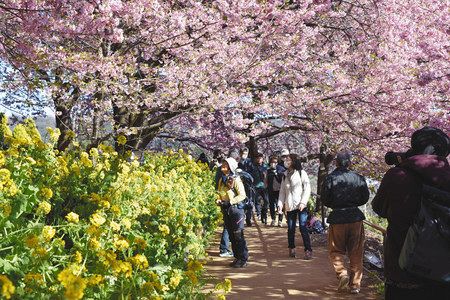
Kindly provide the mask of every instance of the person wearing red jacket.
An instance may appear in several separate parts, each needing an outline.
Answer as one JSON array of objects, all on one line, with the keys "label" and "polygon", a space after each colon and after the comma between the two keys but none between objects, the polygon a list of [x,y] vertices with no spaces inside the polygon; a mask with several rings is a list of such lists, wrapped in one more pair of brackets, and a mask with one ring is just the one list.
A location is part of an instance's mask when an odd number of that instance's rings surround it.
[{"label": "person wearing red jacket", "polygon": [[395,166],[388,170],[382,180],[376,195],[372,202],[372,208],[380,216],[388,220],[387,234],[384,246],[384,265],[386,279],[385,288],[385,300],[412,299],[450,299],[449,291],[418,279],[401,269],[399,265],[399,256],[409,228],[414,221],[420,209],[422,194],[422,185],[426,184],[445,191],[450,192],[450,167],[446,158],[449,154],[450,144],[450,139],[443,131],[432,127],[425,127],[413,133],[411,140],[411,149],[404,153],[398,153],[388,152],[385,157],[387,164]]}]

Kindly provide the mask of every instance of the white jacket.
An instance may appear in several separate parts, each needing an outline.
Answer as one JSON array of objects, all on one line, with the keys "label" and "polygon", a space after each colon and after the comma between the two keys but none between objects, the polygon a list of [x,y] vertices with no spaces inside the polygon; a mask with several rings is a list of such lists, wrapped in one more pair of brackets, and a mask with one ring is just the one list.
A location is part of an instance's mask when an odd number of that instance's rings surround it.
[{"label": "white jacket", "polygon": [[300,172],[294,169],[294,172],[289,172],[283,179],[281,183],[280,191],[278,201],[278,207],[281,208],[284,206],[286,211],[292,211],[299,208],[302,203],[306,207],[311,194],[311,188],[309,179],[307,173],[303,170]]}]

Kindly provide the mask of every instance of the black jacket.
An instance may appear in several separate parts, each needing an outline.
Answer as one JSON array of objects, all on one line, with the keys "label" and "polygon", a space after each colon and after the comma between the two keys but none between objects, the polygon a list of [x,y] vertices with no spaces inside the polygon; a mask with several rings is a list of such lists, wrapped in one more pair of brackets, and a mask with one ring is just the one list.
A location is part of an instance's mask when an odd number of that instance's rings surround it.
[{"label": "black jacket", "polygon": [[359,206],[366,204],[369,198],[369,191],[364,177],[354,172],[344,168],[338,168],[327,176],[322,187],[321,200],[324,205],[333,209],[327,220],[329,224],[339,224],[352,223],[364,220],[365,216],[358,207]]},{"label": "black jacket", "polygon": [[275,179],[277,181],[279,185],[281,185],[282,177],[283,177],[283,173],[277,173],[277,170],[272,168],[270,168],[267,170],[267,174],[268,186],[267,188],[269,193],[278,192],[280,191],[274,191],[273,188],[273,183]]}]

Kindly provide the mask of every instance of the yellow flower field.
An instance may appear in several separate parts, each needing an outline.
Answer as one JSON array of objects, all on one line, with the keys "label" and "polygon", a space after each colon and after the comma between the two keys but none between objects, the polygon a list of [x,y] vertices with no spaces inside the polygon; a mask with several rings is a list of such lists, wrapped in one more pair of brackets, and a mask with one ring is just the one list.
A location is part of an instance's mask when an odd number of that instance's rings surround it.
[{"label": "yellow flower field", "polygon": [[[63,153],[53,149],[59,133],[56,129],[49,129],[50,143],[44,143],[32,120],[18,125],[11,131],[3,118],[0,124],[0,225],[0,275],[1,297],[8,299],[199,299],[208,297],[200,291],[205,281],[202,277],[205,249],[218,221],[219,211],[214,203],[215,195],[212,175],[206,165],[198,164],[188,155],[182,152],[156,153],[147,153],[143,163],[130,159],[130,153],[117,153],[113,147],[105,144],[83,151],[76,142]],[[230,285],[222,284],[217,287],[226,291]],[[122,137],[119,144],[124,142]]]}]

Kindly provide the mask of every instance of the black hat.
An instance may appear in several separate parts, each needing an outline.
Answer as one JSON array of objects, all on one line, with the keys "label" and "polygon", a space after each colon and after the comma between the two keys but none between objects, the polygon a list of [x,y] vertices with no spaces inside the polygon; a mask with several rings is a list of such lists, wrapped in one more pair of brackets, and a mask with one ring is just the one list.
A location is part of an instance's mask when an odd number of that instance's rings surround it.
[{"label": "black hat", "polygon": [[414,152],[418,154],[419,153],[434,154],[440,156],[445,157],[449,154],[450,150],[450,138],[442,130],[432,127],[428,126],[414,132],[411,138],[411,147]]}]

